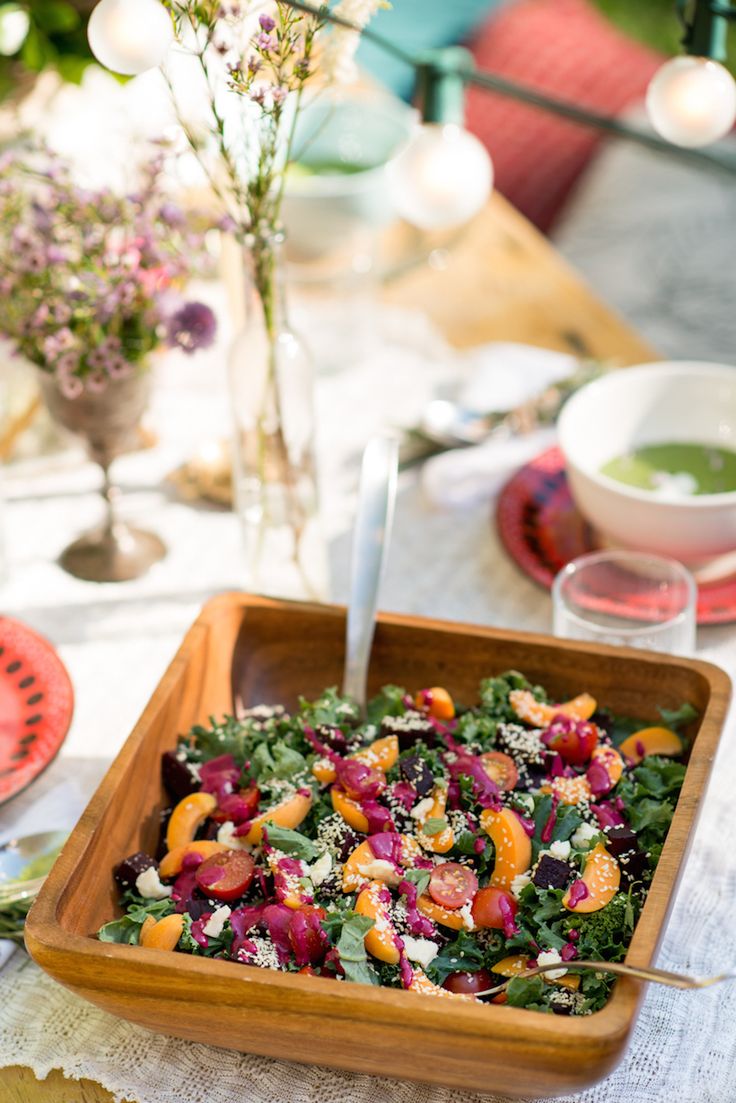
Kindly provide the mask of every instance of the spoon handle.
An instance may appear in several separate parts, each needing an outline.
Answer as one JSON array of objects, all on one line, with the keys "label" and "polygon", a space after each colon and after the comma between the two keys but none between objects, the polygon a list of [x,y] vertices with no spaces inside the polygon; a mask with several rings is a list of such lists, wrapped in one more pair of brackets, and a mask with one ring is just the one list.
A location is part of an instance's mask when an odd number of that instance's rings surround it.
[{"label": "spoon handle", "polygon": [[398,468],[398,439],[380,436],[370,440],[363,455],[358,502],[352,549],[350,593],[346,632],[346,651],[343,693],[355,700],[363,712],[366,702],[367,674],[374,632],[379,590],[385,572],[386,554],[392,527]]}]

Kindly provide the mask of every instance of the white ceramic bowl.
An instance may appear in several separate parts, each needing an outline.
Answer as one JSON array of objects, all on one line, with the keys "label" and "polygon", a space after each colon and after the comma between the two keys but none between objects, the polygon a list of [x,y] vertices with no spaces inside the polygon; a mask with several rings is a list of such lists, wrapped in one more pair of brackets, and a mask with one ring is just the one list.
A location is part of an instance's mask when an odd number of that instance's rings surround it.
[{"label": "white ceramic bowl", "polygon": [[[293,144],[297,160],[312,173],[287,173],[282,213],[290,250],[304,259],[316,259],[345,244],[355,232],[387,224],[395,215],[385,166],[407,140],[415,122],[416,113],[401,102],[390,98],[377,99],[350,98],[342,100],[317,100],[300,112]],[[330,171],[329,166],[348,162],[354,169],[350,172]]]},{"label": "white ceramic bowl", "polygon": [[676,361],[636,366],[608,374],[582,388],[564,406],[558,425],[560,447],[564,453],[570,488],[580,510],[609,543],[627,548],[672,556],[693,567],[736,550],[736,492],[667,499],[623,484],[601,473],[602,464],[633,449],[657,443],[694,443],[736,449],[736,367],[700,362]]}]

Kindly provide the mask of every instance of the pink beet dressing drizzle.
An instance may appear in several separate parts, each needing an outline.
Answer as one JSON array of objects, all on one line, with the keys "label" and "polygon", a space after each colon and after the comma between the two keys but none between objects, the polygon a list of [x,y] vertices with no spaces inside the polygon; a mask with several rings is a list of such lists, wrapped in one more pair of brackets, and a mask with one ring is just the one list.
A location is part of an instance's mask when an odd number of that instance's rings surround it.
[{"label": "pink beet dressing drizzle", "polygon": [[415,936],[431,938],[435,933],[434,927],[427,917],[423,916],[418,910],[417,903],[417,886],[412,882],[403,880],[399,883],[398,891],[406,897],[407,920],[411,934]]},{"label": "pink beet dressing drizzle", "polygon": [[517,934],[519,929],[515,922],[513,911],[508,901],[504,896],[500,896],[498,900],[498,906],[503,922],[503,926],[504,936],[508,939]]},{"label": "pink beet dressing drizzle", "polygon": [[583,900],[589,896],[589,891],[585,882],[580,879],[574,882],[569,889],[568,898],[568,907],[574,908]]},{"label": "pink beet dressing drizzle", "polygon": [[368,834],[372,835],[396,830],[389,811],[383,806],[373,799],[368,799],[360,802],[360,808],[368,822]]},{"label": "pink beet dressing drizzle", "polygon": [[551,841],[557,818],[557,809],[559,802],[559,797],[553,794],[552,801],[552,805],[550,813],[546,822],[542,830],[540,838],[543,843],[547,843]]},{"label": "pink beet dressing drizzle", "polygon": [[208,938],[204,933],[203,929],[211,917],[212,912],[206,912],[198,919],[191,923],[191,934],[194,939],[201,947],[205,948],[209,947]]},{"label": "pink beet dressing drizzle", "polygon": [[592,761],[588,767],[586,774],[592,793],[596,796],[609,792],[612,786],[608,772],[602,764],[598,761]]},{"label": "pink beet dressing drizzle", "polygon": [[523,816],[517,810],[513,810],[525,832],[529,837],[533,837],[536,829],[533,820]]}]

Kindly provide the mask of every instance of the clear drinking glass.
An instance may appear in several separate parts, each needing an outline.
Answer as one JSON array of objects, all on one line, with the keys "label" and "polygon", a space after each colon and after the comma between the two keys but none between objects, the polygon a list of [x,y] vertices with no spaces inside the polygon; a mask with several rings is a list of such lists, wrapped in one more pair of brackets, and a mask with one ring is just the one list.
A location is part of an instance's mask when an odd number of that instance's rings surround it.
[{"label": "clear drinking glass", "polygon": [[552,590],[553,602],[553,630],[555,635],[574,639],[654,650],[689,656],[695,651],[697,589],[693,578],[687,569],[675,560],[645,553],[611,550],[584,555],[570,562],[555,578]]}]

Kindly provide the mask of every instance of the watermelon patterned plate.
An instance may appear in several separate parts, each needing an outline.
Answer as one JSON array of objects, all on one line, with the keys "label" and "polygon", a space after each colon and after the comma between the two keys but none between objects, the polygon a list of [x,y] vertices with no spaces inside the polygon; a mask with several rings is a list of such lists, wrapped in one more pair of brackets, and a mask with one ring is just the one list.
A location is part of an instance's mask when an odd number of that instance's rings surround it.
[{"label": "watermelon patterned plate", "polygon": [[[557,572],[574,558],[597,549],[600,545],[595,531],[579,513],[569,490],[562,453],[556,447],[541,454],[514,474],[499,495],[496,508],[496,520],[501,541],[509,555],[528,576],[546,588],[550,588]],[[732,573],[728,577],[698,583],[697,622],[703,626],[736,622],[736,574]]]},{"label": "watermelon patterned plate", "polygon": [[0,803],[5,802],[27,787],[52,761],[62,744],[70,726],[73,710],[73,690],[66,668],[50,643],[25,625],[8,617],[0,616]]}]

